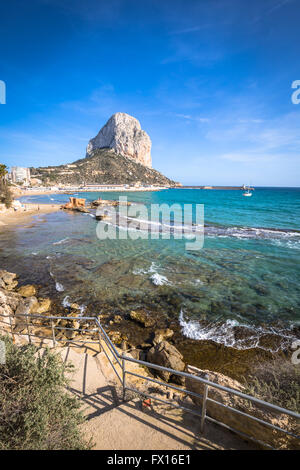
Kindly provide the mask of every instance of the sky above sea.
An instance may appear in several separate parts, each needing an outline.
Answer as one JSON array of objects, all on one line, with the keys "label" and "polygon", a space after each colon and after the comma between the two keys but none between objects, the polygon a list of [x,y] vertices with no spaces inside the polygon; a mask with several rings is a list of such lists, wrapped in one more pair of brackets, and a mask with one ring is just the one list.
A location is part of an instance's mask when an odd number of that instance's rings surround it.
[{"label": "sky above sea", "polygon": [[1,39],[0,79],[6,83],[6,104],[0,104],[0,161],[6,165],[35,166],[59,165],[84,157],[87,144],[114,112],[125,112],[139,119],[143,129],[151,136],[153,167],[169,177],[184,184],[215,185],[299,186],[300,120],[300,105],[292,102],[292,83],[300,78],[298,44],[299,40],[300,6],[298,0],[254,0],[248,3],[237,0],[164,0],[111,0],[107,2],[96,0],[28,0],[1,2]]}]

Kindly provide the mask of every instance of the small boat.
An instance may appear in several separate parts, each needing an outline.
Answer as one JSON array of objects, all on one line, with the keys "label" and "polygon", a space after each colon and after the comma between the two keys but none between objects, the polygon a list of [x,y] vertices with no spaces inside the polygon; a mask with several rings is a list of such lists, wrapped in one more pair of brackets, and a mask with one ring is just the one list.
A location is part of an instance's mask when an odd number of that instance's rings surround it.
[{"label": "small boat", "polygon": [[245,184],[244,184],[242,188],[244,190],[243,195],[243,196],[250,197],[252,196],[252,194],[251,190],[255,189],[248,185],[247,187]]}]

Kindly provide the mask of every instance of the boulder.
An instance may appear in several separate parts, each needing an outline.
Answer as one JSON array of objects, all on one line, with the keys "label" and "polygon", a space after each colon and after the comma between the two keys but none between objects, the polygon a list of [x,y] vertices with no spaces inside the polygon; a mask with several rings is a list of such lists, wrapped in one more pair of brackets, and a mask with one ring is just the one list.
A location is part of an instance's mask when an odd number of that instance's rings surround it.
[{"label": "boulder", "polygon": [[155,319],[150,317],[147,313],[141,310],[137,310],[135,311],[131,311],[130,313],[130,317],[132,320],[137,322],[141,324],[145,327],[151,327],[155,325]]},{"label": "boulder", "polygon": [[124,341],[127,341],[128,339],[127,335],[124,334],[118,331],[112,331],[108,332],[108,335],[111,340],[114,344],[120,344]]},{"label": "boulder", "polygon": [[122,322],[122,317],[119,315],[115,315],[113,319],[113,322],[118,324]]},{"label": "boulder", "polygon": [[17,286],[18,285],[18,281],[13,281],[9,284],[6,284],[5,289],[9,291],[10,291],[14,290]]},{"label": "boulder", "polygon": [[116,153],[134,160],[148,167],[152,168],[151,149],[151,140],[147,133],[141,129],[141,126],[138,120],[128,114],[118,112],[112,116],[93,139],[91,139],[87,147],[86,157],[91,156],[96,149],[106,148],[113,149]]},{"label": "boulder", "polygon": [[38,304],[38,302],[37,298],[33,296],[34,297],[28,297],[23,299],[19,304],[15,312],[16,315],[27,315],[33,313]]},{"label": "boulder", "polygon": [[[176,370],[181,371],[181,372],[185,370],[185,364],[183,361],[183,356],[176,348],[176,347],[165,341],[163,341],[150,349],[147,354],[147,360],[152,363]],[[161,371],[154,369],[157,375],[159,375],[164,381],[169,382],[172,375],[170,372],[165,371]],[[175,376],[171,378],[177,382],[182,383],[182,379],[178,376],[173,375]]]},{"label": "boulder", "polygon": [[36,295],[37,291],[36,287],[33,285],[27,285],[23,286],[18,289],[18,293],[23,297],[28,298],[26,297],[31,297]]},{"label": "boulder", "polygon": [[11,273],[4,270],[0,270],[0,279],[7,285],[9,285],[15,282],[17,275],[15,273]]},{"label": "boulder", "polygon": [[8,305],[14,311],[16,310],[19,304],[23,299],[22,298],[19,294],[15,292],[11,292],[0,288],[0,305]]},{"label": "boulder", "polygon": [[155,331],[155,333],[154,344],[158,344],[162,342],[167,339],[171,338],[174,334],[174,331],[168,328],[164,329],[159,329]]},{"label": "boulder", "polygon": [[10,331],[11,326],[15,327],[15,318],[13,314],[13,311],[9,305],[5,304],[4,305],[0,305],[0,312],[1,330]]},{"label": "boulder", "polygon": [[41,314],[48,313],[51,307],[51,300],[48,298],[44,298],[46,299],[38,299],[38,303],[33,307],[32,313]]}]

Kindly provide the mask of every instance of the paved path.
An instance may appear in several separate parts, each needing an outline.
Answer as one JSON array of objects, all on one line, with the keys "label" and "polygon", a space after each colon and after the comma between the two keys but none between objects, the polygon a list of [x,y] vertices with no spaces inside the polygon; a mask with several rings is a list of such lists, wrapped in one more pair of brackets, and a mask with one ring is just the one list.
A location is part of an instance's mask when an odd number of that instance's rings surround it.
[{"label": "paved path", "polygon": [[199,418],[189,413],[172,408],[167,405],[160,405],[151,410],[141,411],[141,399],[136,396],[123,403],[121,395],[121,388],[113,380],[112,370],[104,354],[91,351],[88,354],[79,348],[62,348],[61,353],[64,359],[72,362],[77,370],[72,374],[71,392],[80,397],[84,405],[87,422],[84,426],[85,437],[91,437],[95,445],[94,449],[123,450],[134,450],[149,449],[153,450],[208,449],[254,449],[252,445],[245,442],[237,436],[230,432],[210,423],[206,425],[204,436],[199,433]]}]

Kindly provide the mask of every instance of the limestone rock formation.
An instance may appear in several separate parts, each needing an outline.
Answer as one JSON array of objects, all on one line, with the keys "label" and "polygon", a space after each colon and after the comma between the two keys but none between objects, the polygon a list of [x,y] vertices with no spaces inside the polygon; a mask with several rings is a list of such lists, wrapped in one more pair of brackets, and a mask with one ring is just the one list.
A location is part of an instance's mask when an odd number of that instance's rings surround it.
[{"label": "limestone rock formation", "polygon": [[88,212],[88,211],[85,207],[85,199],[80,198],[70,197],[69,200],[69,202],[62,206],[62,209],[69,210],[77,211],[82,212]]},{"label": "limestone rock formation", "polygon": [[[147,358],[148,362],[152,362],[152,363],[176,370],[181,371],[181,372],[185,370],[185,365],[182,354],[176,349],[176,347],[166,341],[162,341],[162,342],[154,346],[148,351]],[[182,377],[174,375],[174,376],[169,372],[165,371],[158,370],[154,371],[166,382],[170,381],[171,376],[174,381],[181,384],[183,380]]]},{"label": "limestone rock formation", "polygon": [[138,120],[128,114],[118,112],[112,116],[105,125],[93,139],[91,139],[87,147],[87,157],[91,156],[94,150],[104,148],[108,148],[112,149],[117,153],[134,160],[148,167],[152,168],[151,151],[151,140],[147,133],[141,129],[141,126]]}]

